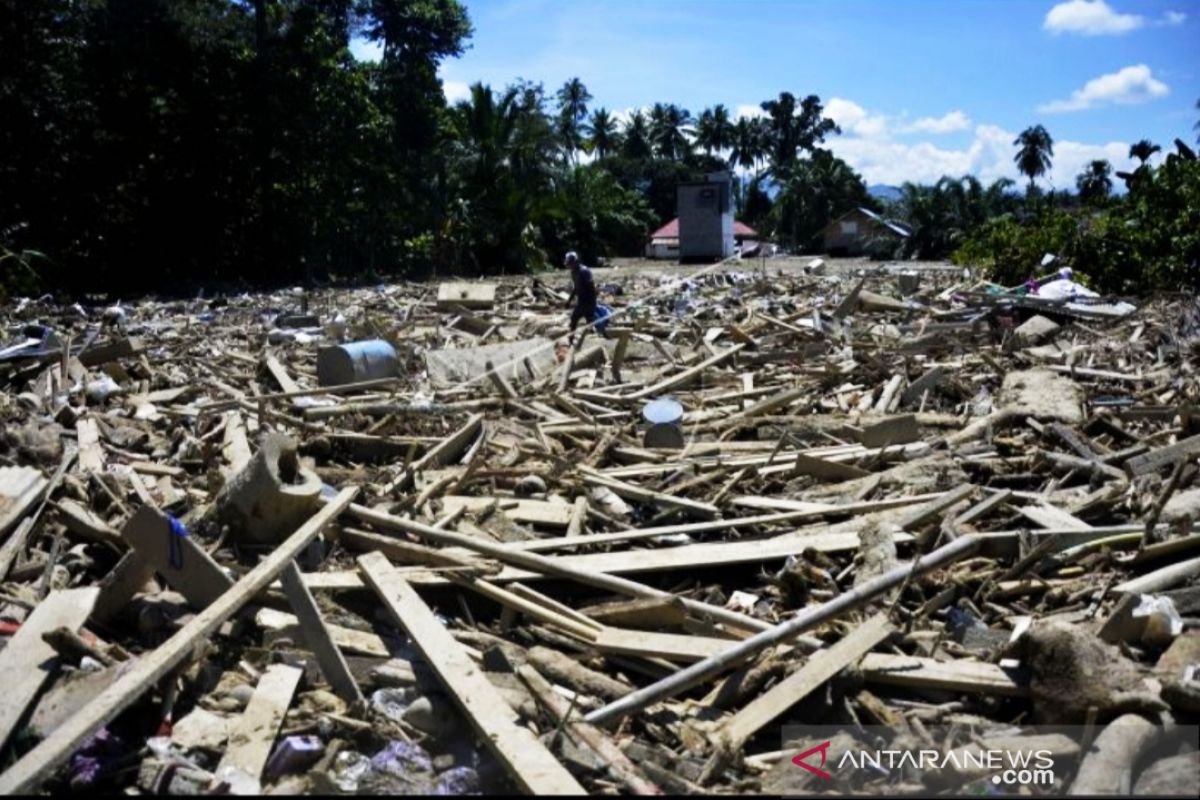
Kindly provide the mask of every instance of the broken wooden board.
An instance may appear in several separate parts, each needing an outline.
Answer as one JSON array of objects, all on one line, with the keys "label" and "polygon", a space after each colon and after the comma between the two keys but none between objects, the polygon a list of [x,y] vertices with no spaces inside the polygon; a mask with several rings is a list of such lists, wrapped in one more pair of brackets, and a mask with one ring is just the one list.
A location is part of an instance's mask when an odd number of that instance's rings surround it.
[{"label": "broken wooden board", "polygon": [[123,337],[107,342],[95,344],[81,352],[78,356],[79,363],[88,368],[99,366],[118,359],[132,356],[145,349],[143,341],[136,337]]},{"label": "broken wooden board", "polygon": [[231,793],[241,795],[262,793],[262,775],[275,740],[303,673],[302,669],[283,664],[271,664],[263,673],[244,712],[230,730],[229,741],[223,756],[214,773],[216,783],[226,784]]},{"label": "broken wooden board", "polygon": [[1090,525],[1065,511],[1048,504],[1031,505],[1022,506],[1017,508],[1018,513],[1045,529],[1092,530]]},{"label": "broken wooden board", "polygon": [[449,311],[457,307],[473,310],[484,310],[493,308],[497,289],[497,284],[459,282],[447,282],[439,285],[437,293],[437,311]]},{"label": "broken wooden board", "polygon": [[756,733],[821,686],[843,669],[853,664],[890,635],[895,629],[885,614],[878,614],[854,628],[835,644],[810,655],[804,665],[739,711],[712,735],[714,742],[731,751],[737,751]]},{"label": "broken wooden board", "polygon": [[4,676],[5,690],[0,693],[0,746],[6,744],[46,682],[57,669],[57,654],[54,648],[43,640],[42,634],[63,626],[75,633],[83,626],[91,612],[98,593],[95,587],[53,591],[37,605],[0,653],[0,675]]},{"label": "broken wooden board", "polygon": [[1023,697],[1029,695],[1028,679],[1018,671],[1005,669],[992,663],[961,660],[944,662],[929,658],[879,653],[870,653],[863,660],[860,668],[865,681],[913,689],[929,689],[968,693]]},{"label": "broken wooden board", "polygon": [[587,793],[531,732],[519,724],[515,713],[463,649],[406,581],[396,575],[388,560],[380,554],[367,554],[357,559],[364,579],[380,596],[397,625],[405,630],[486,746],[523,790],[532,794],[555,794],[582,795]]},{"label": "broken wooden board", "polygon": [[676,634],[608,627],[604,627],[588,644],[603,653],[661,658],[672,662],[687,663],[699,661],[724,652],[736,644],[736,640],[722,639],[704,636]]},{"label": "broken wooden board", "polygon": [[530,374],[524,363],[527,359],[538,374],[546,374],[558,366],[553,348],[543,339],[528,339],[467,348],[432,350],[425,353],[425,362],[431,385],[436,389],[447,389],[474,380],[484,378],[488,372],[487,363],[492,362],[498,374],[513,385],[522,385],[530,381]]},{"label": "broken wooden board", "polygon": [[889,417],[864,427],[861,436],[861,442],[865,447],[876,448],[911,443],[920,440],[920,432],[915,413]]},{"label": "broken wooden board", "polygon": [[836,481],[851,480],[867,476],[872,473],[849,464],[845,464],[826,460],[799,452],[795,454],[793,465],[793,474],[811,476],[823,480]]},{"label": "broken wooden board", "polygon": [[39,470],[30,467],[21,466],[17,467],[0,467],[0,537],[7,533],[41,498],[50,483]]},{"label": "broken wooden board", "polygon": [[1126,471],[1132,476],[1136,477],[1154,472],[1172,466],[1180,459],[1190,459],[1200,453],[1200,435],[1195,435],[1168,446],[1154,449],[1142,455],[1131,458],[1125,464]]},{"label": "broken wooden board", "polygon": [[345,659],[332,636],[332,626],[326,623],[318,605],[306,586],[294,560],[281,574],[281,580],[290,605],[295,613],[305,641],[316,657],[323,674],[335,693],[351,704],[363,702],[363,697]]},{"label": "broken wooden board", "polygon": [[[503,498],[501,502],[501,509],[505,515],[516,522],[556,528],[565,528],[570,524],[574,510],[572,505],[539,500]],[[495,498],[454,495],[445,495],[439,498],[443,514],[452,514],[463,508],[468,512],[475,513],[489,507],[495,502]]]},{"label": "broken wooden board", "polygon": [[167,516],[149,506],[143,506],[125,526],[121,534],[141,559],[163,577],[167,584],[184,596],[197,610],[206,608],[227,592],[235,583],[203,548],[198,545],[181,525],[176,530]]},{"label": "broken wooden board", "polygon": [[98,695],[85,707],[0,775],[0,794],[12,794],[31,791],[74,753],[95,730],[115,718],[191,653],[198,642],[209,637],[231,616],[261,591],[334,519],[352,502],[358,491],[357,487],[349,487],[340,492],[215,602],[196,616],[156,649],[140,657],[135,667]]}]

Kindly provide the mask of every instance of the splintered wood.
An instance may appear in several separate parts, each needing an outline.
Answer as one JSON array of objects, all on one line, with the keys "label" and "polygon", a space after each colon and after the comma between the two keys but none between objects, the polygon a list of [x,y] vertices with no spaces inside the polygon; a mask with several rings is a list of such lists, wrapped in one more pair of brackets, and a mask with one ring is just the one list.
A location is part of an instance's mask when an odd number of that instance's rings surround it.
[{"label": "splintered wood", "polygon": [[[50,306],[50,297],[0,309],[0,603],[0,666],[10,685],[0,701],[1,792],[497,794],[801,793],[793,757],[814,745],[786,734],[820,724],[841,730],[832,740],[875,750],[877,738],[955,749],[1053,739],[1057,780],[1075,793],[1111,786],[1114,769],[1081,742],[1033,726],[1058,723],[1096,731],[1096,748],[1121,755],[1127,791],[1155,795],[1174,774],[1166,758],[1132,753],[1200,709],[1194,622],[1200,607],[1200,304],[1190,295],[1149,300],[1140,308],[1078,296],[1060,301],[967,280],[958,266],[774,258],[761,263],[594,271],[611,319],[567,343],[566,275],[124,303],[121,329],[104,322],[104,306]],[[972,775],[863,775],[878,794],[976,791]],[[354,353],[351,383],[319,386],[316,353],[337,343]],[[1115,726],[1131,717],[1145,723],[1124,739]]]}]

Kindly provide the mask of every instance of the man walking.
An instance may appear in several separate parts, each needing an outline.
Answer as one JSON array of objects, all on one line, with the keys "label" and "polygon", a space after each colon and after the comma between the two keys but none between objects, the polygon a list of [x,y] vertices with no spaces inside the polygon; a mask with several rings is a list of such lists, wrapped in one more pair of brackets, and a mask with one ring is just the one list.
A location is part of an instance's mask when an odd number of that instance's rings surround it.
[{"label": "man walking", "polygon": [[[571,316],[569,344],[573,344],[575,330],[580,320],[585,318],[588,323],[596,322],[597,313],[597,291],[591,269],[581,264],[576,252],[572,251],[565,254],[564,263],[570,270],[572,279],[572,288],[565,307],[569,308],[575,299],[575,306]],[[607,337],[606,331],[600,332]]]}]

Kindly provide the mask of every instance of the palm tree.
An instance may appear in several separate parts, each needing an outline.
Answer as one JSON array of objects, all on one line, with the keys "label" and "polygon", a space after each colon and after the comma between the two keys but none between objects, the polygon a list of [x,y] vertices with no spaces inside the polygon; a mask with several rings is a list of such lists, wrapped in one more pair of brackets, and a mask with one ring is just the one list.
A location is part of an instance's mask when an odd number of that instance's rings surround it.
[{"label": "palm tree", "polygon": [[642,111],[638,110],[632,113],[626,122],[622,131],[621,154],[627,158],[638,160],[649,158],[652,154],[652,147],[649,126],[645,115]]},{"label": "palm tree", "polygon": [[[1194,125],[1194,130],[1200,132],[1200,121],[1197,121]],[[1198,99],[1196,103],[1196,107],[1197,111],[1200,111],[1200,99]],[[1197,138],[1197,143],[1200,143],[1200,133],[1198,133]]]},{"label": "palm tree", "polygon": [[763,120],[757,118],[741,117],[733,127],[731,136],[730,153],[728,160],[730,167],[740,167],[746,171],[756,167],[766,155],[766,147]]},{"label": "palm tree", "polygon": [[1014,162],[1021,173],[1029,178],[1029,191],[1033,192],[1034,180],[1049,170],[1053,153],[1053,139],[1041,124],[1025,129],[1012,143],[1020,148],[1014,158]]},{"label": "palm tree", "polygon": [[619,133],[616,121],[605,108],[598,108],[592,112],[588,122],[584,127],[584,131],[588,134],[587,146],[600,160],[613,153],[619,143]]},{"label": "palm tree", "polygon": [[694,121],[689,111],[674,104],[656,103],[651,110],[649,120],[650,137],[656,155],[661,158],[672,160],[681,160],[691,152],[691,143],[689,136],[693,133],[690,124]]},{"label": "palm tree", "polygon": [[697,121],[695,136],[695,144],[711,155],[714,151],[719,153],[730,148],[732,144],[734,126],[730,119],[728,109],[721,103],[712,108],[704,110]]},{"label": "palm tree", "polygon": [[1137,158],[1141,163],[1141,165],[1145,165],[1148,159],[1155,153],[1161,151],[1161,147],[1153,143],[1146,139],[1143,139],[1130,146],[1129,154],[1130,158]]},{"label": "palm tree", "polygon": [[1111,166],[1107,160],[1100,159],[1091,161],[1087,168],[1077,176],[1076,185],[1081,202],[1093,205],[1100,205],[1107,199],[1112,189]]},{"label": "palm tree", "polygon": [[587,113],[587,104],[592,98],[586,87],[577,76],[566,82],[557,93],[559,108],[559,128],[564,144],[572,154],[582,146],[581,125]]},{"label": "palm tree", "polygon": [[773,171],[781,174],[791,168],[802,150],[811,152],[831,133],[840,133],[840,129],[834,122],[823,115],[823,107],[818,96],[810,94],[797,105],[796,97],[789,92],[782,92],[777,100],[765,101],[759,105],[768,115],[765,125],[768,133],[768,147]]}]

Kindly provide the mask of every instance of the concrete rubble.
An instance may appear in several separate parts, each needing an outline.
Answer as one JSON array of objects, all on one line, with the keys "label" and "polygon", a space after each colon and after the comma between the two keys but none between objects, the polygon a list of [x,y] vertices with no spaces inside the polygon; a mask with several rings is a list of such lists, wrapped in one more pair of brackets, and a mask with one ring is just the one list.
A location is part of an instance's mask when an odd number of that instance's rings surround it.
[{"label": "concrete rubble", "polygon": [[[1200,708],[1200,380],[1200,305],[1194,297],[1032,299],[917,263],[893,270],[771,260],[696,269],[596,271],[609,325],[568,347],[563,275],[120,303],[121,316],[42,298],[0,309],[0,671],[8,685],[0,697],[1,791],[163,793],[732,793],[814,791],[814,776],[791,760],[810,747],[794,726],[840,726],[846,743],[864,726],[884,726],[897,741],[959,748],[1040,735],[1057,747],[1060,789],[1196,793],[1197,748],[1160,752],[1164,729],[1196,724]],[[882,772],[864,779],[882,793],[945,791],[951,776]],[[1055,740],[1042,725],[1081,725],[1095,744]],[[952,780],[991,789],[990,773],[961,773]]]}]

